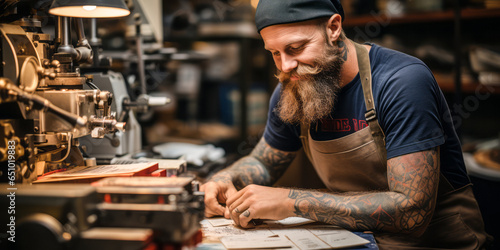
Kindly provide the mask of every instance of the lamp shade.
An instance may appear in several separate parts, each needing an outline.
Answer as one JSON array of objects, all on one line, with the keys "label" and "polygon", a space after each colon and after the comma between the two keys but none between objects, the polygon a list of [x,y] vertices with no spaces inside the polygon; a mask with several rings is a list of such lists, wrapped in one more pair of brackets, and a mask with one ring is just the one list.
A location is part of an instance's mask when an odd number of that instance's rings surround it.
[{"label": "lamp shade", "polygon": [[70,17],[91,18],[121,17],[126,16],[130,14],[130,12],[123,0],[54,0],[48,12],[53,15]]}]

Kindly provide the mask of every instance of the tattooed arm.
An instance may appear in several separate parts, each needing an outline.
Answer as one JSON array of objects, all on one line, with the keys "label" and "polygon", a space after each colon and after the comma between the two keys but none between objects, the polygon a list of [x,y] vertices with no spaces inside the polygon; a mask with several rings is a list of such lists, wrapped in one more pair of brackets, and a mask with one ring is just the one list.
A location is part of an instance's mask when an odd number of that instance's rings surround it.
[{"label": "tattooed arm", "polygon": [[236,193],[236,188],[241,189],[250,184],[264,185],[268,186],[274,183],[285,171],[296,155],[296,152],[288,152],[277,150],[271,147],[265,142],[264,138],[261,139],[250,155],[242,158],[226,169],[216,174],[206,183],[200,189],[205,192],[205,202],[206,206],[205,215],[209,217],[217,215],[223,215],[226,209],[218,203],[224,204],[228,198],[232,194]]},{"label": "tattooed arm", "polygon": [[249,156],[243,158],[231,167],[228,171],[233,171],[234,181],[238,189],[241,189],[250,184],[266,185],[267,186],[271,185],[279,179],[283,174],[295,157],[297,152],[287,152],[278,150],[273,148],[266,143],[263,137],[261,139]]},{"label": "tattooed arm", "polygon": [[227,203],[230,217],[240,226],[247,227],[252,219],[273,219],[277,220],[293,216],[299,216],[335,225],[352,230],[367,230],[413,234],[420,235],[426,228],[432,216],[435,207],[439,177],[439,154],[437,149],[427,150],[397,157],[388,160],[388,173],[389,191],[383,191],[367,193],[352,192],[346,193],[328,193],[311,190],[296,190],[250,185],[229,197]]},{"label": "tattooed arm", "polygon": [[240,189],[250,184],[267,185],[267,186],[271,185],[283,174],[296,155],[296,152],[288,152],[277,150],[268,145],[262,137],[259,142],[253,150],[250,155],[242,158],[236,162],[229,168],[218,173],[211,180],[216,180],[223,176],[234,183],[238,189]]},{"label": "tattooed arm", "polygon": [[388,160],[388,173],[389,191],[360,194],[335,194],[297,190],[290,190],[288,197],[293,201],[295,215],[340,226],[352,230],[370,230],[390,232],[422,234],[427,226],[432,216],[435,207],[439,177],[439,152],[436,148],[428,151],[419,152],[396,157]]}]

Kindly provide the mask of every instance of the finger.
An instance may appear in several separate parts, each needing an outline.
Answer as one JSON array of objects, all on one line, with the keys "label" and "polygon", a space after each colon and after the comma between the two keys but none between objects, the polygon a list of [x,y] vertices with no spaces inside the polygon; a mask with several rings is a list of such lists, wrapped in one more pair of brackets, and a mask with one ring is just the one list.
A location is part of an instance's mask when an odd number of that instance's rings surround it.
[{"label": "finger", "polygon": [[234,196],[238,192],[234,186],[233,184],[232,186],[228,187],[226,192],[225,195],[226,200],[226,204],[230,197]]},{"label": "finger", "polygon": [[218,207],[214,207],[216,208],[206,206],[205,209],[205,216],[208,217],[220,216],[224,216],[224,207],[220,205],[215,205]]},{"label": "finger", "polygon": [[205,216],[207,218],[218,216],[222,215],[217,212],[213,212],[215,211],[209,209],[205,209],[204,217]]},{"label": "finger", "polygon": [[254,213],[257,211],[253,208],[254,203],[251,198],[247,197],[247,195],[243,195],[241,199],[239,199],[243,202],[237,206],[233,211],[236,212],[240,212],[238,213],[233,213],[233,217],[238,216],[232,220],[239,222],[236,224],[238,225],[245,228],[252,227],[252,225],[249,225],[251,219],[256,217]]},{"label": "finger", "polygon": [[229,210],[229,207],[226,206],[224,214],[224,217],[227,219],[232,219],[231,214],[232,211]]},{"label": "finger", "polygon": [[[240,227],[242,223],[241,221],[242,215],[249,215],[249,209],[252,205],[252,201],[246,196],[248,195],[244,195],[239,199],[232,204],[236,207],[232,210],[230,210],[231,212],[231,217],[235,223],[236,225],[240,225]],[[240,202],[242,202],[240,204],[236,205],[236,204]]]},{"label": "finger", "polygon": [[200,187],[200,191],[203,192],[204,192],[207,186],[207,184],[202,184]]},{"label": "finger", "polygon": [[224,216],[226,219],[230,219],[231,217],[229,208],[229,204],[227,204],[227,200],[231,197],[238,192],[234,186],[229,186],[225,194],[225,200],[226,206],[224,210]]},{"label": "finger", "polygon": [[238,200],[244,195],[247,188],[243,188],[242,190],[238,191],[237,192],[235,188],[234,190],[235,192],[230,194],[227,198],[226,202],[226,206],[229,207],[229,211],[233,210],[239,204],[232,204],[234,203]]},{"label": "finger", "polygon": [[231,217],[230,212],[228,207],[226,205],[224,213],[224,217],[227,219],[231,219]]},{"label": "finger", "polygon": [[237,226],[238,224],[239,226],[240,222],[239,219],[241,214],[247,209],[247,207],[243,207],[239,206],[241,207],[236,207],[231,213],[231,217]]},{"label": "finger", "polygon": [[239,208],[234,208],[236,209],[229,210],[230,214],[230,218],[238,225],[239,223],[239,215],[242,213],[237,209]]},{"label": "finger", "polygon": [[239,217],[239,225],[244,228],[248,228],[253,227],[253,226],[250,222],[255,216],[251,211],[250,209],[246,209],[244,212],[243,211]]},{"label": "finger", "polygon": [[235,200],[231,203],[228,202],[227,204],[229,215],[230,218],[234,220],[236,224],[239,224],[239,216],[242,212],[248,208],[248,204],[247,206],[242,206],[241,204],[245,202],[245,197],[246,197],[244,193],[246,189],[244,189],[235,194],[230,198],[236,197],[240,197],[236,200]]},{"label": "finger", "polygon": [[217,189],[208,186],[204,188],[205,192],[205,214],[209,217],[216,215],[224,215],[224,207],[220,205],[217,199]]}]

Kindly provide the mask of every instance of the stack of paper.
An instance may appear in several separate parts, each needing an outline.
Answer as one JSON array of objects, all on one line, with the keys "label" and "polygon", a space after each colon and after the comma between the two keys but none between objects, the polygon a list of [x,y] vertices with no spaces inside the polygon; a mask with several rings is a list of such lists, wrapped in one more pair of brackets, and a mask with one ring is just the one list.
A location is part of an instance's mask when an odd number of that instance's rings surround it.
[{"label": "stack of paper", "polygon": [[40,177],[32,183],[53,183],[51,182],[60,183],[90,183],[106,177],[120,177],[143,176],[150,176],[152,172],[158,169],[158,163],[137,163],[139,164],[117,165],[82,166],[76,167],[68,170],[47,175]]},{"label": "stack of paper", "polygon": [[263,224],[252,229],[244,229],[234,226],[231,220],[223,218],[215,218],[202,221],[202,226],[204,235],[208,242],[214,242],[218,239],[223,244],[226,249],[262,249],[266,248],[305,249],[335,249],[359,246],[365,245],[371,242],[347,230],[330,225],[320,225],[314,224],[304,225],[315,221],[296,217],[291,217],[286,219],[278,221],[265,220]]}]

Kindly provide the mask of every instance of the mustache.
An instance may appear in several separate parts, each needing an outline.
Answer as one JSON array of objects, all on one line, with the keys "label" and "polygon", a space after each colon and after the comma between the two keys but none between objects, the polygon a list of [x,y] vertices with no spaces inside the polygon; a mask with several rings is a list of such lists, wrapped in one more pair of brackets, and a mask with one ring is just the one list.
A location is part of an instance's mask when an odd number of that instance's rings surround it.
[{"label": "mustache", "polygon": [[294,76],[300,77],[302,79],[310,79],[315,75],[319,74],[323,70],[320,64],[316,63],[315,62],[316,66],[307,65],[307,64],[298,63],[298,65],[296,68],[289,72],[285,72],[278,70],[278,74],[274,76],[281,82],[285,84],[289,82],[291,77]]}]

